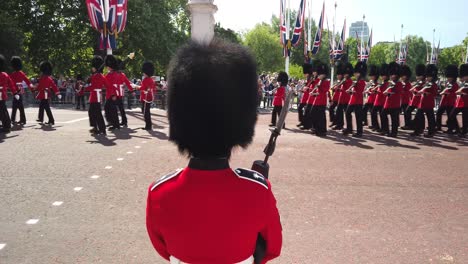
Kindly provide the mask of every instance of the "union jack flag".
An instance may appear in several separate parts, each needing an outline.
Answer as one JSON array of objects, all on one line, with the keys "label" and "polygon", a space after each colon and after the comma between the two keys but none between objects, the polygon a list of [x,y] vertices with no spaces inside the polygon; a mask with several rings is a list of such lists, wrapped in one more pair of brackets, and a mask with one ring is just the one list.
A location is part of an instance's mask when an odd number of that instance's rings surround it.
[{"label": "union jack flag", "polygon": [[87,0],[86,3],[91,25],[95,30],[100,31],[103,29],[103,24],[104,26],[103,19],[103,14],[102,7],[99,1],[97,0]]},{"label": "union jack flag", "polygon": [[312,54],[315,55],[319,52],[321,44],[324,20],[325,6],[325,1],[323,4],[323,8],[321,14],[317,30],[314,41],[312,50]]},{"label": "union jack flag", "polygon": [[285,2],[285,0],[280,0],[280,41],[283,46],[286,46],[288,41],[286,21]]},{"label": "union jack flag", "polygon": [[305,10],[306,4],[306,0],[301,0],[300,7],[298,11],[296,21],[293,35],[292,40],[291,42],[293,46],[297,46],[299,43],[303,30],[304,26]]},{"label": "union jack flag", "polygon": [[127,7],[128,1],[126,0],[116,0],[116,29],[118,33],[122,33],[125,29],[127,21],[127,12],[128,8]]},{"label": "union jack flag", "polygon": [[338,43],[337,47],[334,52],[335,60],[339,60],[342,58],[344,51],[344,47],[346,35],[345,36],[346,30],[346,21],[345,19],[343,28],[342,30],[341,37]]},{"label": "union jack flag", "polygon": [[438,48],[433,47],[433,49],[431,59],[432,59],[430,63],[431,64],[435,64],[435,66],[438,62],[438,57],[440,53],[440,39],[437,47]]}]

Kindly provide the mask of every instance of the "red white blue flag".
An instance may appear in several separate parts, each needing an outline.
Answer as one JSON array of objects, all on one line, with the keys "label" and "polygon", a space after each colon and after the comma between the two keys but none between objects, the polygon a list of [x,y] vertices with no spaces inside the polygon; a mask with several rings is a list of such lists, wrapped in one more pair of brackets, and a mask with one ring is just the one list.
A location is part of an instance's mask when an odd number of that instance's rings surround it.
[{"label": "red white blue flag", "polygon": [[306,4],[306,0],[301,0],[300,6],[298,11],[293,34],[292,41],[291,41],[293,46],[297,46],[298,45],[301,38],[302,32],[303,32],[305,15]]},{"label": "red white blue flag", "polygon": [[334,52],[335,57],[335,60],[339,60],[342,58],[344,51],[344,47],[346,35],[345,36],[346,30],[346,21],[345,19],[343,28],[342,30],[340,39],[336,48]]},{"label": "red white blue flag", "polygon": [[325,5],[325,1],[323,4],[323,8],[321,14],[319,22],[315,36],[313,45],[312,50],[312,54],[315,55],[319,52],[321,44],[322,38],[323,29],[324,19]]}]

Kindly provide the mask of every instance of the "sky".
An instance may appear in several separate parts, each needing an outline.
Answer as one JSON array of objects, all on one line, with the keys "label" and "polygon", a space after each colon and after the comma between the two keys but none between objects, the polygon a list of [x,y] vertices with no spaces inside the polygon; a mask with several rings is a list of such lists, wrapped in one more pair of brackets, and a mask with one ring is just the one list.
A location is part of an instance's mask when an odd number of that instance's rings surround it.
[{"label": "sky", "polygon": [[[434,28],[436,46],[440,38],[440,47],[445,48],[460,44],[468,35],[468,0],[445,0],[441,1],[429,0],[346,0],[339,1],[331,0],[325,0],[325,15],[331,30],[333,25],[334,9],[335,2],[337,3],[336,26],[337,32],[341,30],[346,16],[347,22],[347,33],[352,22],[361,21],[364,14],[369,27],[373,29],[373,42],[400,40],[401,25],[404,24],[403,36],[410,34],[421,36],[426,40],[432,42]],[[220,22],[221,26],[240,32],[252,29],[257,23],[269,22],[273,14],[279,15],[280,0],[213,0],[218,7],[218,11],[215,16],[216,21]],[[312,0],[312,18],[318,22],[324,0]],[[290,0],[291,9],[297,10],[300,4],[300,0]]]}]

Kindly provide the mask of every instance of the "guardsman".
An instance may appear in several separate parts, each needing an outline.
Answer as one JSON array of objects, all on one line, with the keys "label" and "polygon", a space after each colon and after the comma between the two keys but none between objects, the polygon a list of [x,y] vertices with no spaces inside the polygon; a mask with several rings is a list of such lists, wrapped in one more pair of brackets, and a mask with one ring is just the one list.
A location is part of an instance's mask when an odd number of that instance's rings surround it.
[{"label": "guardsman", "polygon": [[310,93],[315,97],[311,111],[313,126],[316,135],[320,137],[325,137],[327,133],[326,118],[326,113],[327,101],[330,88],[330,81],[327,77],[329,73],[329,67],[325,64],[322,63],[316,66],[317,74],[317,78],[319,81],[316,86]]},{"label": "guardsman", "polygon": [[[401,108],[401,96],[403,89],[403,84],[398,80],[400,79],[401,67],[398,63],[394,62],[389,64],[389,69],[388,69],[390,80],[386,89],[383,93],[385,97],[385,102],[381,117],[381,127],[382,131],[380,132],[382,135],[386,135],[390,137],[397,137],[399,124],[399,119]],[[391,130],[389,130],[389,123],[388,114],[391,118]]]},{"label": "guardsman", "polygon": [[91,129],[90,132],[94,135],[106,135],[106,127],[104,119],[102,113],[101,104],[103,100],[103,96],[102,93],[104,89],[112,89],[112,88],[102,73],[102,71],[104,64],[104,60],[99,56],[94,56],[91,62],[92,70],[92,74],[90,84],[86,89],[86,91],[90,92],[89,101],[90,105],[88,111]]},{"label": "guardsman", "polygon": [[144,62],[143,67],[142,65],[142,70],[144,77],[143,81],[139,87],[140,93],[140,100],[142,103],[144,117],[145,121],[145,125],[144,130],[151,131],[152,127],[151,112],[150,112],[152,104],[154,99],[154,95],[156,92],[156,85],[152,77],[154,74],[155,69],[154,68],[154,64],[151,62]]},{"label": "guardsman", "polygon": [[353,133],[353,129],[352,114],[354,111],[357,128],[356,133],[353,134],[353,137],[362,137],[363,131],[362,113],[363,107],[364,91],[366,86],[366,82],[365,80],[367,72],[367,63],[360,61],[355,66],[354,71],[354,75],[356,80],[351,87],[347,91],[351,96],[346,112],[346,129],[343,130],[343,134],[346,135]]},{"label": "guardsman", "polygon": [[[402,65],[401,68],[401,76],[400,80],[403,86],[403,89],[401,95],[401,104],[400,113],[404,114],[409,105],[410,101],[411,101],[412,95],[411,91],[412,87],[410,80],[412,73],[411,69],[406,65]],[[407,126],[406,122],[403,127]]]},{"label": "guardsman", "polygon": [[313,68],[311,64],[307,63],[303,64],[303,72],[305,79],[306,77],[306,82],[303,88],[302,89],[303,94],[300,103],[298,107],[298,115],[299,123],[296,127],[300,127],[304,125],[304,112],[309,96],[310,91],[309,91],[312,81],[313,81],[312,76]]},{"label": "guardsman", "polygon": [[30,90],[33,86],[30,81],[26,74],[22,70],[22,62],[20,58],[21,57],[13,56],[10,61],[10,63],[14,71],[9,75],[15,85],[16,85],[17,91],[16,95],[13,100],[12,105],[12,110],[11,119],[14,125],[16,122],[16,114],[19,109],[20,114],[19,125],[26,125],[26,118],[23,101],[25,92],[23,84],[24,82]]},{"label": "guardsman", "polygon": [[412,97],[408,107],[405,112],[404,116],[405,122],[405,126],[401,128],[404,130],[414,130],[414,120],[412,115],[413,111],[419,107],[420,101],[422,97],[422,95],[418,92],[424,87],[425,83],[425,70],[426,66],[423,64],[417,64],[416,67],[415,71],[416,77],[416,82],[412,84],[412,88],[410,90],[411,94],[412,92]]},{"label": "guardsman", "polygon": [[206,264],[233,263],[241,264],[264,263],[280,255],[282,244],[282,229],[274,195],[269,181],[257,172],[245,169],[231,169],[229,162],[232,149],[238,147],[246,148],[252,141],[257,117],[257,85],[256,64],[254,59],[246,49],[239,45],[215,40],[208,45],[192,43],[181,48],[171,63],[168,78],[168,101],[169,139],[177,145],[180,152],[190,158],[188,166],[167,175],[151,185],[148,192],[146,220],[147,230],[152,243],[159,255],[172,263],[202,263]]},{"label": "guardsman", "polygon": [[125,94],[124,86],[126,86],[129,92],[127,100],[129,105],[130,103],[130,97],[133,97],[134,91],[132,85],[123,71],[125,70],[125,64],[122,60],[118,59],[117,60],[119,67],[119,73],[121,76],[121,81],[117,94],[117,105],[120,112],[122,121],[119,125],[126,127],[128,126],[128,123],[123,101]]},{"label": "guardsman", "polygon": [[[468,130],[468,64],[464,64],[460,66],[460,75],[459,73],[461,83],[460,88],[456,91],[457,97],[455,107],[452,111],[450,115],[448,125],[449,129],[448,129],[447,133],[450,134],[458,133],[460,137],[466,137]],[[462,123],[463,127],[461,130],[457,120],[457,115],[462,112]]]},{"label": "guardsman", "polygon": [[352,64],[348,63],[346,63],[344,67],[344,81],[340,86],[340,96],[337,109],[336,112],[335,122],[336,124],[334,128],[333,126],[333,130],[343,130],[344,124],[344,114],[346,110],[350,100],[350,93],[349,95],[348,90],[353,84],[353,80],[350,78],[354,75],[354,70]]},{"label": "guardsman", "polygon": [[[368,125],[368,112],[372,112],[372,108],[374,107],[374,103],[376,98],[376,94],[375,89],[378,85],[379,73],[379,68],[375,65],[370,65],[369,68],[369,81],[366,87],[365,94],[366,96],[367,94],[367,99],[366,103],[363,108],[363,125],[366,126]],[[376,124],[372,123],[372,119],[371,121],[371,126],[369,126],[370,130],[374,128]]]},{"label": "guardsman", "polygon": [[5,133],[9,133],[11,129],[11,120],[6,106],[6,102],[8,98],[7,94],[8,90],[13,94],[17,93],[16,87],[13,82],[9,76],[6,72],[6,61],[4,56],[0,54],[0,121],[2,125],[0,132]]},{"label": "guardsman", "polygon": [[415,124],[414,133],[410,134],[413,136],[419,136],[423,133],[425,126],[425,120],[424,116],[426,115],[428,122],[428,132],[423,137],[433,137],[436,131],[435,127],[436,125],[434,112],[435,102],[435,98],[438,92],[438,87],[436,82],[438,78],[438,70],[436,65],[431,64],[426,67],[426,83],[424,86],[419,92],[422,96],[415,119]]},{"label": "guardsman", "polygon": [[105,64],[108,70],[108,72],[105,77],[110,86],[109,89],[106,89],[106,99],[104,107],[105,111],[105,118],[107,122],[110,126],[109,131],[112,131],[116,129],[120,129],[120,125],[118,117],[117,95],[120,90],[121,80],[121,76],[118,71],[119,67],[117,60],[113,55],[107,55],[105,59]]},{"label": "guardsman", "polygon": [[330,106],[329,111],[330,127],[332,127],[336,125],[335,120],[336,122],[336,109],[339,103],[340,93],[341,84],[342,84],[344,76],[345,66],[346,65],[341,62],[336,63],[337,80],[336,82],[331,89],[331,92],[333,92],[331,105]]},{"label": "guardsman", "polygon": [[305,109],[303,126],[299,128],[302,130],[305,130],[313,128],[312,106],[315,99],[315,95],[312,95],[312,91],[316,86],[319,81],[317,71],[317,66],[321,64],[322,63],[318,60],[313,60],[312,63],[312,80],[308,90],[308,96],[306,105]]},{"label": "guardsman", "polygon": [[[373,131],[382,132],[382,128],[381,126],[382,120],[382,116],[383,108],[385,103],[386,97],[383,93],[387,88],[388,86],[388,64],[383,63],[380,67],[379,71],[381,78],[381,82],[374,90],[376,97],[374,102],[374,106],[371,113],[371,117],[373,126]],[[378,118],[378,117],[380,117],[380,124]]]},{"label": "guardsman", "polygon": [[62,97],[54,81],[51,77],[53,69],[52,64],[48,61],[43,61],[40,65],[41,76],[38,81],[37,87],[35,89],[37,93],[36,99],[40,101],[39,108],[38,119],[37,121],[42,124],[44,119],[44,110],[48,117],[48,122],[43,124],[50,125],[54,125],[55,121],[51,110],[49,102],[54,94],[61,101]]},{"label": "guardsman", "polygon": [[279,117],[283,107],[286,95],[288,82],[289,78],[286,72],[279,72],[277,80],[280,86],[274,91],[273,108],[271,119],[271,123],[270,125],[271,127],[276,126],[277,117]]},{"label": "guardsman", "polygon": [[459,87],[457,82],[458,74],[458,67],[455,65],[448,65],[445,70],[445,76],[447,79],[444,90],[441,93],[442,98],[441,99],[439,107],[436,113],[436,131],[442,131],[442,116],[445,112],[448,118],[454,107],[456,102],[457,96],[456,92],[458,91]]}]

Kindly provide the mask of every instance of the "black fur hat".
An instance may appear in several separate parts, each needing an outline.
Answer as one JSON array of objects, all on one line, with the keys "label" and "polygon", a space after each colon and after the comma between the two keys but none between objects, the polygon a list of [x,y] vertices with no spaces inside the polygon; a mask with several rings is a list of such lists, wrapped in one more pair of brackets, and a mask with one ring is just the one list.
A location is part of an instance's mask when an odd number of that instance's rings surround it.
[{"label": "black fur hat", "polygon": [[302,67],[303,67],[303,74],[312,74],[313,70],[313,69],[312,65],[308,63],[304,63]]},{"label": "black fur hat", "polygon": [[123,71],[121,70],[125,70],[125,64],[121,59],[117,58],[118,70]]},{"label": "black fur hat", "polygon": [[319,63],[318,65],[317,63],[317,74],[320,75],[324,74],[324,75],[328,76],[329,74],[329,66],[328,68],[327,64],[323,63]]},{"label": "black fur hat", "polygon": [[116,57],[112,55],[107,55],[105,58],[105,63],[106,67],[108,67],[114,70],[118,70],[119,68],[119,66]]},{"label": "black fur hat", "polygon": [[423,64],[417,64],[415,70],[416,76],[425,76],[426,72],[426,66]]},{"label": "black fur hat", "polygon": [[101,56],[94,56],[91,62],[91,66],[97,70],[97,72],[101,72],[101,74],[103,69],[100,67],[103,65],[104,61]]},{"label": "black fur hat", "polygon": [[289,78],[287,73],[282,71],[280,72],[279,73],[279,74],[277,78],[277,81],[283,86],[287,85],[289,81]]},{"label": "black fur hat", "polygon": [[150,77],[154,75],[154,70],[155,72],[154,65],[152,62],[146,61],[148,62],[144,62],[142,66],[142,72],[146,74],[146,75]]},{"label": "black fur hat", "polygon": [[412,73],[410,67],[406,65],[402,65],[400,71],[400,75],[403,76],[407,76],[405,77],[411,78]]},{"label": "black fur hat", "polygon": [[6,69],[5,61],[6,61],[4,56],[1,53],[0,55],[0,72],[4,72]]},{"label": "black fur hat", "polygon": [[15,70],[13,71],[18,71],[22,70],[22,63],[21,58],[17,56],[13,56],[10,61],[10,63],[12,67]]},{"label": "black fur hat", "polygon": [[379,73],[380,71],[380,76],[388,76],[389,74],[389,65],[385,63],[384,63],[380,66]]},{"label": "black fur hat", "polygon": [[52,75],[53,68],[51,63],[48,61],[44,61],[40,63],[40,69],[41,73],[45,75],[50,75],[48,76]]},{"label": "black fur hat", "polygon": [[362,77],[365,77],[367,73],[367,63],[362,61],[358,61],[360,62],[357,62],[354,69],[356,73],[360,73],[361,78]]},{"label": "black fur hat", "polygon": [[455,65],[448,65],[445,69],[445,76],[448,78],[452,78],[456,79],[458,76],[458,67]]},{"label": "black fur hat", "polygon": [[344,67],[344,74],[353,75],[354,73],[354,69],[351,63],[346,63]]},{"label": "black fur hat", "polygon": [[438,79],[438,69],[436,65],[434,64],[429,64],[428,66],[427,64],[425,75],[426,73],[426,77],[432,77],[434,81]]},{"label": "black fur hat", "polygon": [[375,65],[371,65],[370,64],[369,69],[368,75],[371,76],[377,76],[378,78],[379,74],[379,68]]},{"label": "black fur hat", "polygon": [[180,48],[170,64],[168,72],[168,101],[169,139],[177,145],[180,152],[201,158],[230,157],[231,151],[235,146],[247,147],[252,141],[257,115],[257,85],[256,62],[247,49],[240,45],[214,39],[210,44],[206,45],[193,42]]},{"label": "black fur hat", "polygon": [[316,72],[317,70],[317,66],[320,62],[321,63],[318,59],[312,59],[311,63],[312,67],[312,72]]},{"label": "black fur hat", "polygon": [[344,75],[346,71],[345,65],[346,66],[343,62],[340,61],[336,63],[336,74],[339,75]]},{"label": "black fur hat", "polygon": [[462,77],[468,76],[468,64],[462,64],[460,67],[460,71],[458,72],[460,72],[459,76]]},{"label": "black fur hat", "polygon": [[395,62],[391,62],[388,66],[388,74],[389,76],[394,75],[400,76],[401,72],[401,68],[400,64],[399,64]]}]

